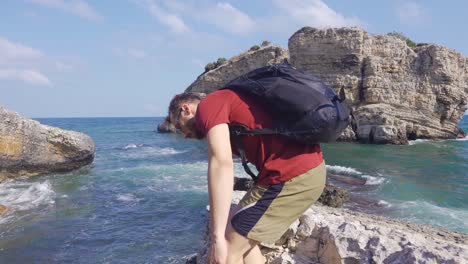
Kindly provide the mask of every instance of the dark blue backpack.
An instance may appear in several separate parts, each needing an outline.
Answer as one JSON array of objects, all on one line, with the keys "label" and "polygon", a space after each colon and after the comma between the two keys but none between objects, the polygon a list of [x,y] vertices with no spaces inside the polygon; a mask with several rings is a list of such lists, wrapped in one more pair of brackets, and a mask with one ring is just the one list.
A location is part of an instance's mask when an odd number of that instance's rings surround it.
[{"label": "dark blue backpack", "polygon": [[318,78],[306,72],[294,68],[284,61],[283,63],[259,68],[237,78],[228,83],[225,88],[255,97],[257,102],[263,103],[274,119],[274,127],[265,129],[251,129],[238,125],[230,125],[231,136],[236,137],[237,145],[246,172],[256,180],[256,176],[248,168],[240,138],[244,135],[260,135],[271,134],[283,136],[309,144],[334,142],[348,125],[350,121],[350,115],[348,107],[344,102],[344,94],[341,90],[340,97],[328,86]]}]

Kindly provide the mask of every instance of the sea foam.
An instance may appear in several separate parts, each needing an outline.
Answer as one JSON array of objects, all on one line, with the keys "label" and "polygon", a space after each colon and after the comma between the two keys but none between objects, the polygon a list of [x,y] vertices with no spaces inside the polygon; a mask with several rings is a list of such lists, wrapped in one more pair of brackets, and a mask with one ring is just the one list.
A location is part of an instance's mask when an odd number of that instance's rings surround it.
[{"label": "sea foam", "polygon": [[120,201],[127,202],[138,202],[141,200],[134,195],[129,193],[126,194],[121,194],[117,195],[116,199]]},{"label": "sea foam", "polygon": [[380,185],[386,182],[386,179],[382,177],[379,177],[367,175],[362,175],[362,177],[366,179],[366,181],[365,185]]},{"label": "sea foam", "polygon": [[32,209],[41,205],[50,204],[54,204],[55,193],[48,179],[42,182],[34,182],[32,183],[15,180],[11,180],[0,184],[0,204],[4,205],[14,211],[23,210],[27,210]]},{"label": "sea foam", "polygon": [[335,165],[328,165],[326,166],[328,171],[340,174],[351,175],[362,175],[362,172],[350,167],[346,167]]},{"label": "sea foam", "polygon": [[415,139],[417,140],[412,140],[408,142],[408,145],[414,145],[427,142],[431,141],[432,140],[424,139]]},{"label": "sea foam", "polygon": [[367,175],[363,175],[363,173],[359,171],[354,168],[335,165],[327,165],[327,170],[330,172],[338,174],[343,175],[353,176],[363,178],[366,180],[365,185],[378,185],[382,184],[386,182],[386,179],[382,177]]}]

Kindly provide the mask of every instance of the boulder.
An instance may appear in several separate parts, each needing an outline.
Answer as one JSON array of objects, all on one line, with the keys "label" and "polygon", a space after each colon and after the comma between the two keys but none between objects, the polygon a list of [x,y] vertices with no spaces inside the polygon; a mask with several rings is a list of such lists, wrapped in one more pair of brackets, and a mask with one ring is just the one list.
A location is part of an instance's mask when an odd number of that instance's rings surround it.
[{"label": "boulder", "polygon": [[170,122],[169,117],[166,117],[162,123],[158,124],[157,128],[157,132],[162,133],[175,133],[176,131],[176,129],[174,125]]},{"label": "boulder", "polygon": [[349,199],[349,195],[347,190],[334,186],[330,185],[326,185],[321,195],[318,200],[318,202],[322,203],[324,205],[337,208],[342,207],[345,202]]},{"label": "boulder", "polygon": [[0,106],[0,182],[8,178],[14,178],[20,176],[31,176],[53,172],[60,172],[73,170],[93,162],[95,147],[93,140],[88,136],[78,132],[65,130],[41,124],[37,121],[25,118]]}]

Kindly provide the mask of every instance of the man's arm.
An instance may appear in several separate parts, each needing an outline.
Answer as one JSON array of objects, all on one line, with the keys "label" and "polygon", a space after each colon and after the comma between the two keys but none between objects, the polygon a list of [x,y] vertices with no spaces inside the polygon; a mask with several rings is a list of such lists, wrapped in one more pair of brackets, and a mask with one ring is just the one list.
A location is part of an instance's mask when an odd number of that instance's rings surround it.
[{"label": "man's arm", "polygon": [[210,204],[211,224],[211,236],[214,241],[221,239],[225,240],[225,231],[228,219],[233,189],[233,164],[230,141],[228,124],[219,124],[210,129],[207,134],[209,162],[208,167],[208,187]]}]

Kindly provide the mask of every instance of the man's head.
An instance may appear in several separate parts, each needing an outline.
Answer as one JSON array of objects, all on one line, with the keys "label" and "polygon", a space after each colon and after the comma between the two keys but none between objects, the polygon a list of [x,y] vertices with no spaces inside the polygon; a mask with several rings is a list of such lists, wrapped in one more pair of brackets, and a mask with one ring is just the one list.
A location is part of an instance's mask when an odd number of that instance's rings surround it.
[{"label": "man's head", "polygon": [[169,108],[169,119],[172,124],[183,133],[186,138],[192,138],[201,139],[202,137],[201,133],[197,130],[195,122],[195,114],[199,103],[202,98],[201,94],[195,93],[182,93],[174,96],[170,103]]}]

